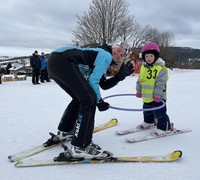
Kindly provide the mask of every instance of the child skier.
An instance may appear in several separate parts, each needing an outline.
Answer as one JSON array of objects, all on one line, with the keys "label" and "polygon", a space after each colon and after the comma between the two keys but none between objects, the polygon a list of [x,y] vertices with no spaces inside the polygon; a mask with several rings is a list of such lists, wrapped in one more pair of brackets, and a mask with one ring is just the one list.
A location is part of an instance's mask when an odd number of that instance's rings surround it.
[{"label": "child skier", "polygon": [[[165,66],[165,62],[159,57],[160,55],[160,50],[157,44],[153,42],[149,42],[144,45],[142,49],[142,57],[145,63],[141,66],[140,73],[139,77],[136,84],[136,97],[144,99],[143,100],[143,109],[158,107],[164,104],[160,101],[162,100],[166,103],[166,85],[168,78],[168,72],[166,67]],[[150,126],[154,126],[154,123],[158,124],[157,125],[157,129],[153,132],[150,134],[153,136],[158,136],[161,134],[166,133],[171,129],[170,125],[170,121],[168,116],[166,113],[167,110],[166,105],[160,109],[152,111],[145,111],[143,112],[144,122],[141,124],[137,126],[137,128],[146,129],[150,127]],[[154,121],[156,120],[157,122]]]}]

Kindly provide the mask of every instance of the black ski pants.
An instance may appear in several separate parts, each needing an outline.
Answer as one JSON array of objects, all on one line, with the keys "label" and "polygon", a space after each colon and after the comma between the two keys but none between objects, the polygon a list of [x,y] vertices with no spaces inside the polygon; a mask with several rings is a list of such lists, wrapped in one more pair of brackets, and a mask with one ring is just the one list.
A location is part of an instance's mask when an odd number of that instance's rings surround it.
[{"label": "black ski pants", "polygon": [[71,96],[72,100],[67,107],[62,115],[61,120],[57,128],[62,131],[67,132],[75,128],[74,133],[71,144],[77,146],[81,147],[85,147],[91,143],[94,126],[94,119],[96,108],[96,104],[97,98],[95,92],[86,80],[80,71],[78,65],[74,63],[69,61],[67,57],[65,57],[60,53],[52,53],[48,61],[47,65],[48,71],[54,80],[65,92]]},{"label": "black ski pants", "polygon": [[41,77],[40,75],[41,82],[44,82],[45,79],[48,83],[49,80],[47,68],[44,69],[41,69]]},{"label": "black ski pants", "polygon": [[[167,110],[166,105],[160,109],[152,111],[144,111],[143,114],[144,118],[144,122],[149,123],[157,123],[157,129],[164,130],[162,131],[170,130],[171,126],[170,128],[170,120],[168,115],[167,114]],[[158,102],[152,102],[150,103],[144,103],[143,106],[144,109],[157,107],[162,105],[162,102],[156,103]],[[156,118],[157,122],[155,122],[155,120]]]},{"label": "black ski pants", "polygon": [[32,76],[32,83],[34,84],[39,83],[39,81],[40,69],[34,68],[33,67]]}]

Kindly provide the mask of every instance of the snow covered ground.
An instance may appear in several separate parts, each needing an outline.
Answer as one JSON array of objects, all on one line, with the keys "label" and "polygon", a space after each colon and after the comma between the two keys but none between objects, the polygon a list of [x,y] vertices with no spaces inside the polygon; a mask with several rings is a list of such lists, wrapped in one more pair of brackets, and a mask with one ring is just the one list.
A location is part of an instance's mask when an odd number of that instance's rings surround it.
[{"label": "snow covered ground", "polygon": [[[142,122],[142,112],[129,112],[113,110],[111,109],[105,112],[99,112],[97,109],[96,118],[96,125],[101,124],[114,117],[118,119],[119,123],[116,127],[94,134],[93,141],[102,147],[114,153],[115,156],[130,156],[166,154],[175,150],[183,150],[183,156],[180,160],[172,163],[135,163],[113,164],[80,165],[39,167],[21,168],[17,168],[8,160],[7,156],[14,153],[42,143],[49,138],[48,132],[56,132],[58,123],[61,116],[70,99],[70,98],[54,81],[38,85],[32,85],[30,77],[27,81],[9,82],[5,82],[0,85],[0,104],[1,102],[0,114],[0,180],[40,180],[44,179],[53,180],[69,179],[74,180],[100,180],[104,179],[115,180],[133,179],[138,180],[190,180],[199,180],[200,176],[200,144],[198,139],[200,138],[200,121],[199,117],[200,103],[200,70],[176,70],[169,71],[168,92],[168,99],[167,104],[168,110],[168,114],[172,122],[174,122],[176,128],[191,128],[192,132],[184,134],[133,144],[129,144],[124,141],[125,137],[115,135],[115,131],[133,127]],[[112,89],[106,91],[102,91],[102,96],[104,97],[115,94],[128,93],[135,93],[135,84],[137,76],[129,77]],[[125,97],[126,96],[107,99],[108,102],[113,106],[128,108],[141,108],[142,104],[141,100],[133,96]],[[49,159],[58,155],[63,150],[60,146],[31,157],[35,159]],[[150,132],[146,132],[138,133],[126,136],[141,136]]]}]

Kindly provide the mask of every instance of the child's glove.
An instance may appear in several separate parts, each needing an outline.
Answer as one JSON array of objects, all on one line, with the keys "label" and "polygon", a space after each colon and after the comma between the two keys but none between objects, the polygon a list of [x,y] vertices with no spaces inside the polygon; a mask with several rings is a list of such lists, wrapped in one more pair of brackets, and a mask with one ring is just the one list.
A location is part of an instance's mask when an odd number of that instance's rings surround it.
[{"label": "child's glove", "polygon": [[154,96],[154,101],[156,102],[160,102],[161,100],[161,98],[157,96]]},{"label": "child's glove", "polygon": [[97,108],[98,106],[99,111],[105,111],[110,108],[108,107],[110,106],[109,103],[105,102],[104,102],[101,98],[97,104]]},{"label": "child's glove", "polygon": [[139,92],[137,92],[136,95],[137,98],[141,98],[142,96],[143,95]]}]

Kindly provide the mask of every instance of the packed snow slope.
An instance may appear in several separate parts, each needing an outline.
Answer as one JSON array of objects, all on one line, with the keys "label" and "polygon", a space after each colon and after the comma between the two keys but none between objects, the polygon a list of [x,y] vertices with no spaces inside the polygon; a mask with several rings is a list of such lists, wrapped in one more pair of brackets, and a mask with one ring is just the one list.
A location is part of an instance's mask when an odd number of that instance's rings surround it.
[{"label": "packed snow slope", "polygon": [[[127,163],[119,164],[71,165],[39,167],[23,168],[16,168],[13,163],[10,163],[7,157],[11,154],[40,144],[46,141],[49,137],[49,132],[57,133],[57,128],[61,115],[71,99],[53,80],[51,82],[38,85],[32,85],[30,76],[27,81],[9,82],[3,82],[0,86],[0,99],[1,105],[0,112],[1,116],[0,125],[0,180],[31,180],[35,179],[40,180],[44,179],[53,180],[67,179],[76,180],[100,180],[105,179],[122,180],[127,179],[144,180],[148,179],[151,180],[199,180],[200,176],[200,145],[199,141],[200,135],[200,120],[199,116],[200,106],[200,70],[180,70],[176,69],[172,71],[169,69],[168,94],[167,106],[170,119],[178,129],[185,128],[191,128],[192,132],[139,143],[132,144],[125,142],[125,137],[134,137],[146,135],[151,131],[142,132],[124,136],[116,136],[115,131],[134,127],[143,121],[142,112],[129,112],[110,109],[104,112],[96,111],[95,124],[98,125],[103,123],[112,118],[117,118],[119,122],[117,126],[98,133],[94,134],[93,141],[101,146],[101,147],[110,151],[116,156],[131,156],[154,155],[165,154],[177,150],[182,150],[183,154],[181,159],[172,163]],[[135,93],[135,86],[138,75],[128,77],[112,89],[102,92],[103,97],[116,94],[126,94]],[[134,96],[121,96],[112,98],[106,99],[112,106],[137,109],[142,108],[142,101]],[[46,151],[32,157],[34,159],[50,159],[58,155],[63,149],[59,146]]]}]

